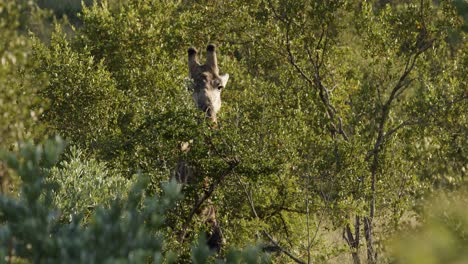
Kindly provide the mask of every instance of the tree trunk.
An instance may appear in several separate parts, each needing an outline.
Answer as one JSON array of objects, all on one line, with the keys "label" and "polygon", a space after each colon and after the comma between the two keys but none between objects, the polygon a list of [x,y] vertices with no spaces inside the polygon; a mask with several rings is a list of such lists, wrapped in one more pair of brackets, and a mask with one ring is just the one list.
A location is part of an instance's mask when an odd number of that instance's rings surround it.
[{"label": "tree trunk", "polygon": [[361,263],[359,255],[359,250],[360,238],[359,234],[360,230],[360,220],[358,216],[356,216],[355,227],[355,232],[354,236],[348,223],[345,228],[345,234],[343,234],[344,238],[352,251],[351,253],[353,258],[353,263],[355,264],[359,264]]},{"label": "tree trunk", "polygon": [[369,264],[373,264],[376,263],[377,257],[377,253],[376,253],[374,248],[373,233],[372,218],[368,217],[364,217],[364,228],[366,241],[367,251],[367,259]]}]

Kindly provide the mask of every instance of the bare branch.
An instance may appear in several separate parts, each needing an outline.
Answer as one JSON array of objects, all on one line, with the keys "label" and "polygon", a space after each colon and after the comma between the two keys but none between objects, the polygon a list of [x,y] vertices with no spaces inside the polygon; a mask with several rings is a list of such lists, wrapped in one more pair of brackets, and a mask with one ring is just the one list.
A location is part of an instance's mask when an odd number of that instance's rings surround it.
[{"label": "bare branch", "polygon": [[273,245],[274,245],[281,251],[296,262],[297,263],[304,264],[306,263],[296,257],[288,251],[284,249],[284,248],[279,245],[279,243],[274,240],[269,233],[264,230],[262,232],[270,241]]},{"label": "bare branch", "polygon": [[[276,241],[273,238],[267,231],[263,230],[262,229],[262,234],[264,234],[270,241],[273,245],[286,255],[295,261],[296,263],[305,264],[305,262],[294,256],[294,255],[284,248]],[[251,209],[255,217],[255,218],[260,219],[255,209],[254,203],[250,193],[247,190],[247,188],[240,178],[241,177],[237,176],[238,181],[242,187],[244,192],[246,195]]]},{"label": "bare branch", "polygon": [[307,174],[306,196],[306,218],[307,236],[307,244],[308,242],[307,249],[307,263],[310,263],[311,259],[310,251],[311,245],[310,236],[309,217],[309,194],[310,178],[310,174]]},{"label": "bare branch", "polygon": [[338,117],[339,123],[339,133],[343,136],[346,141],[350,140],[349,139],[348,135],[347,134],[343,129],[343,126],[341,117]]},{"label": "bare branch", "polygon": [[[417,58],[421,53],[417,52],[414,56],[410,56],[407,61],[405,65],[405,68],[397,83],[392,90],[390,95],[385,104],[384,105],[384,110],[389,110],[389,108],[395,98],[396,98],[397,92],[404,87],[404,86],[409,84],[410,83],[406,84],[406,80],[408,76],[413,69],[415,65]],[[388,112],[384,114],[388,115]]]},{"label": "bare branch", "polygon": [[281,222],[283,226],[284,231],[285,231],[287,242],[291,248],[292,246],[293,248],[293,244],[292,241],[290,237],[290,234],[286,221],[281,213],[278,214],[280,221],[281,219]]},{"label": "bare branch", "polygon": [[267,2],[275,17],[277,19],[284,23],[287,23],[286,18],[283,16],[282,16],[277,12],[272,3],[271,0],[268,0]]},{"label": "bare branch", "polygon": [[387,131],[384,135],[385,139],[389,138],[390,137],[397,131],[402,128],[407,126],[410,125],[418,123],[419,122],[409,119],[400,123],[400,124],[393,128]]},{"label": "bare branch", "polygon": [[308,83],[312,86],[314,85],[314,82],[311,77],[309,77],[301,67],[297,64],[294,56],[292,52],[289,32],[290,30],[289,24],[288,26],[287,24],[286,33],[286,47],[288,55],[289,60],[291,64]]},{"label": "bare branch", "polygon": [[319,229],[322,223],[323,219],[325,215],[325,212],[322,212],[320,216],[320,218],[316,228],[313,236],[308,247],[308,251],[310,251],[311,248],[314,243],[315,240],[318,234]]},{"label": "bare branch", "polygon": [[[435,112],[436,114],[439,109],[434,107],[432,107],[427,111],[426,111],[425,115],[421,117],[416,119],[410,118],[402,122],[396,126],[390,129],[386,132],[384,136],[385,138],[386,139],[390,137],[399,130],[405,127],[414,125],[419,124],[424,121],[424,118],[434,114]],[[468,98],[467,96],[462,96],[456,100],[451,101],[449,104],[444,105],[445,107],[449,107],[455,105],[460,102],[467,100]]]},{"label": "bare branch", "polygon": [[239,160],[235,160],[230,163],[228,168],[223,172],[219,178],[214,181],[204,193],[204,195],[198,199],[189,214],[185,220],[180,237],[182,241],[185,236],[188,227],[193,218],[196,213],[200,208],[205,201],[209,199],[217,187],[219,185],[223,182],[226,177],[232,173],[239,163]]}]

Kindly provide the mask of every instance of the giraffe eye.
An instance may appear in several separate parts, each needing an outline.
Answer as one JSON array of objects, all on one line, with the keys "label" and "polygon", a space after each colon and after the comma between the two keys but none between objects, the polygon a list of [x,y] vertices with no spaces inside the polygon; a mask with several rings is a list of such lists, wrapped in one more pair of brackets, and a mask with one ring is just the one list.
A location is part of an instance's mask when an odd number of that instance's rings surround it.
[{"label": "giraffe eye", "polygon": [[218,85],[217,89],[220,90],[222,90],[224,87],[222,85]]}]

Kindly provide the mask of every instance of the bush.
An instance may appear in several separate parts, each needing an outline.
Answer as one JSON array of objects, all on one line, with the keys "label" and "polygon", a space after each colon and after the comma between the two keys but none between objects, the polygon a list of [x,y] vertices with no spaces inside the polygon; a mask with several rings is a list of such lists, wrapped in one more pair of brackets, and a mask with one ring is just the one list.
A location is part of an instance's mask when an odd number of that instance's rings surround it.
[{"label": "bush", "polygon": [[110,206],[111,202],[117,198],[125,199],[130,188],[132,181],[122,176],[114,170],[107,168],[107,164],[100,162],[93,158],[85,159],[84,154],[81,150],[76,147],[72,147],[70,151],[58,165],[51,168],[49,180],[58,184],[59,188],[54,193],[53,201],[56,207],[60,209],[61,215],[71,221],[72,215],[82,214],[86,221],[97,206],[106,207]]},{"label": "bush", "polygon": [[[162,244],[160,229],[164,221],[163,212],[174,203],[180,195],[179,188],[175,182],[169,183],[164,186],[165,194],[160,197],[143,198],[142,193],[148,181],[142,177],[133,187],[129,194],[129,198],[124,202],[116,198],[108,209],[100,207],[94,212],[88,226],[80,226],[81,215],[73,215],[71,223],[67,224],[60,224],[60,211],[53,207],[53,184],[46,180],[48,175],[47,169],[56,163],[63,148],[63,141],[58,138],[54,141],[48,141],[42,146],[35,146],[29,142],[22,146],[19,154],[8,153],[4,154],[8,166],[17,172],[23,183],[18,200],[2,196],[0,200],[1,208],[1,218],[4,223],[0,229],[3,259],[8,255],[30,260],[36,263],[99,263],[121,261],[133,263],[141,263],[145,258],[161,254]],[[136,209],[139,204],[143,205],[141,211]]]},{"label": "bush", "polygon": [[[19,153],[2,152],[1,158],[18,174],[23,183],[18,198],[0,196],[0,259],[9,262],[23,260],[35,263],[144,263],[152,259],[155,263],[175,263],[178,254],[164,249],[164,214],[180,197],[180,186],[173,181],[162,184],[162,195],[155,197],[144,197],[143,193],[148,184],[148,178],[141,175],[128,194],[128,199],[117,198],[111,201],[108,208],[100,206],[90,215],[88,224],[81,225],[82,215],[72,213],[70,223],[63,223],[59,221],[61,213],[59,209],[54,207],[54,191],[57,187],[49,177],[49,169],[58,161],[64,147],[63,139],[57,138],[38,146],[28,143],[21,145]],[[247,263],[257,263],[261,256],[258,250],[249,249],[244,252],[229,253],[228,263],[238,263],[244,259]],[[192,248],[192,259],[194,263],[207,263],[211,253],[202,237]]]}]

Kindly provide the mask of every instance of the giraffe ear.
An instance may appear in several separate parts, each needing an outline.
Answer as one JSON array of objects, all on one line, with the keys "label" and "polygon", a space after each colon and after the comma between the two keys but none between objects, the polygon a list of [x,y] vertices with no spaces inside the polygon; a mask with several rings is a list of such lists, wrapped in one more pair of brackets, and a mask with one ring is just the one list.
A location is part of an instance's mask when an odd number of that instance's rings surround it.
[{"label": "giraffe ear", "polygon": [[225,87],[227,83],[229,78],[229,74],[224,74],[220,76],[221,82],[223,87]]}]

